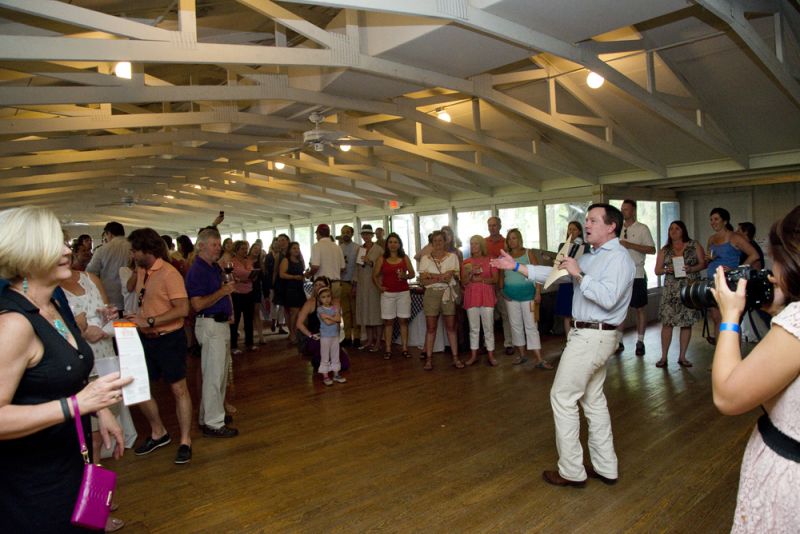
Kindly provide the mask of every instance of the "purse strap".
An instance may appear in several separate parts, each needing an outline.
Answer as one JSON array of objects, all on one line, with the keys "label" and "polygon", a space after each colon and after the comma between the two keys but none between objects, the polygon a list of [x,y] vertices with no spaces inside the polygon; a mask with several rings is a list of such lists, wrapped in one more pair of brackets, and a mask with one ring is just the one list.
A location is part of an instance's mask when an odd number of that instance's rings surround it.
[{"label": "purse strap", "polygon": [[87,447],[84,436],[84,432],[80,413],[76,396],[74,395],[70,397],[73,408],[75,425],[80,445],[80,450],[86,465],[90,464],[90,461]]}]

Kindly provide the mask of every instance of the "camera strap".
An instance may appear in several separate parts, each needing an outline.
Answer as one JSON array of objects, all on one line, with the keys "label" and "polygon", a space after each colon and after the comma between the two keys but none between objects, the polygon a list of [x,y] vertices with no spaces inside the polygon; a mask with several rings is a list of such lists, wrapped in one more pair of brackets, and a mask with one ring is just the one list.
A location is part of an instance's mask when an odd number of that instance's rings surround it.
[{"label": "camera strap", "polygon": [[800,463],[800,442],[785,434],[775,427],[765,409],[764,414],[758,420],[757,426],[764,442],[770,449],[780,456],[789,460]]}]

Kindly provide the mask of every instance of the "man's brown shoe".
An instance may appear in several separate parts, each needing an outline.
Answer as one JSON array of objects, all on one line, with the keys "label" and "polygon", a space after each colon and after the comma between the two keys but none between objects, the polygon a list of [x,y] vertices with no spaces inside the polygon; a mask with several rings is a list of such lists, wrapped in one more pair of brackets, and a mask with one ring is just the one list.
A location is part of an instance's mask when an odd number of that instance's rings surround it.
[{"label": "man's brown shoe", "polygon": [[564,487],[569,486],[581,488],[585,487],[586,483],[586,480],[580,481],[574,481],[568,480],[564,478],[556,471],[544,471],[542,475],[544,480],[548,483],[553,485],[558,486]]},{"label": "man's brown shoe", "polygon": [[586,463],[585,468],[587,476],[591,478],[595,478],[607,485],[612,485],[617,484],[618,478],[609,478],[599,474],[594,469],[592,465]]}]

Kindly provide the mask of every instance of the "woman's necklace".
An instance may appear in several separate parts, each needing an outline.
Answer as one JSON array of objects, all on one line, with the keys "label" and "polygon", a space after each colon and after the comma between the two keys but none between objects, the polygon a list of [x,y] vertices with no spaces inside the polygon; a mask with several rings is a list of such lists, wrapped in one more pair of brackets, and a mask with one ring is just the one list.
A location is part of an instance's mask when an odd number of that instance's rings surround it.
[{"label": "woman's necklace", "polygon": [[51,314],[45,313],[44,307],[40,306],[27,295],[13,287],[11,288],[24,296],[28,300],[38,308],[40,315],[53,325],[56,330],[65,340],[69,340],[69,330],[63,321],[57,317],[50,317]]}]

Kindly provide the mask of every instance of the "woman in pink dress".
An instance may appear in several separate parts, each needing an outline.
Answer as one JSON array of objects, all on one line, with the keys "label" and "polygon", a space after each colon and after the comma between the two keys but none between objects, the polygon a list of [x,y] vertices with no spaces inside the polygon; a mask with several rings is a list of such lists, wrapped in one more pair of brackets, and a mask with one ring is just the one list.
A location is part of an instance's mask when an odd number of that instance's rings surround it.
[{"label": "woman in pink dress", "polygon": [[463,306],[466,311],[469,322],[469,336],[471,355],[465,363],[469,367],[478,361],[478,352],[481,323],[483,326],[485,344],[488,354],[488,364],[495,367],[498,363],[494,357],[494,318],[493,313],[496,302],[495,289],[498,279],[498,270],[490,265],[490,259],[487,255],[486,243],[483,237],[479,235],[475,235],[470,238],[470,257],[463,262],[461,273],[461,281],[464,288],[464,297]]},{"label": "woman in pink dress", "polygon": [[722,320],[712,368],[712,389],[715,404],[722,413],[729,415],[742,414],[760,406],[764,412],[750,437],[743,457],[737,503],[731,532],[800,532],[800,399],[800,260],[800,205],[772,226],[769,236],[769,248],[773,261],[775,299],[769,311],[773,314],[772,327],[763,339],[744,360],[741,356],[738,321],[745,309],[745,282],[740,280],[735,294],[726,286],[723,267],[716,269],[714,295],[718,304]]}]

